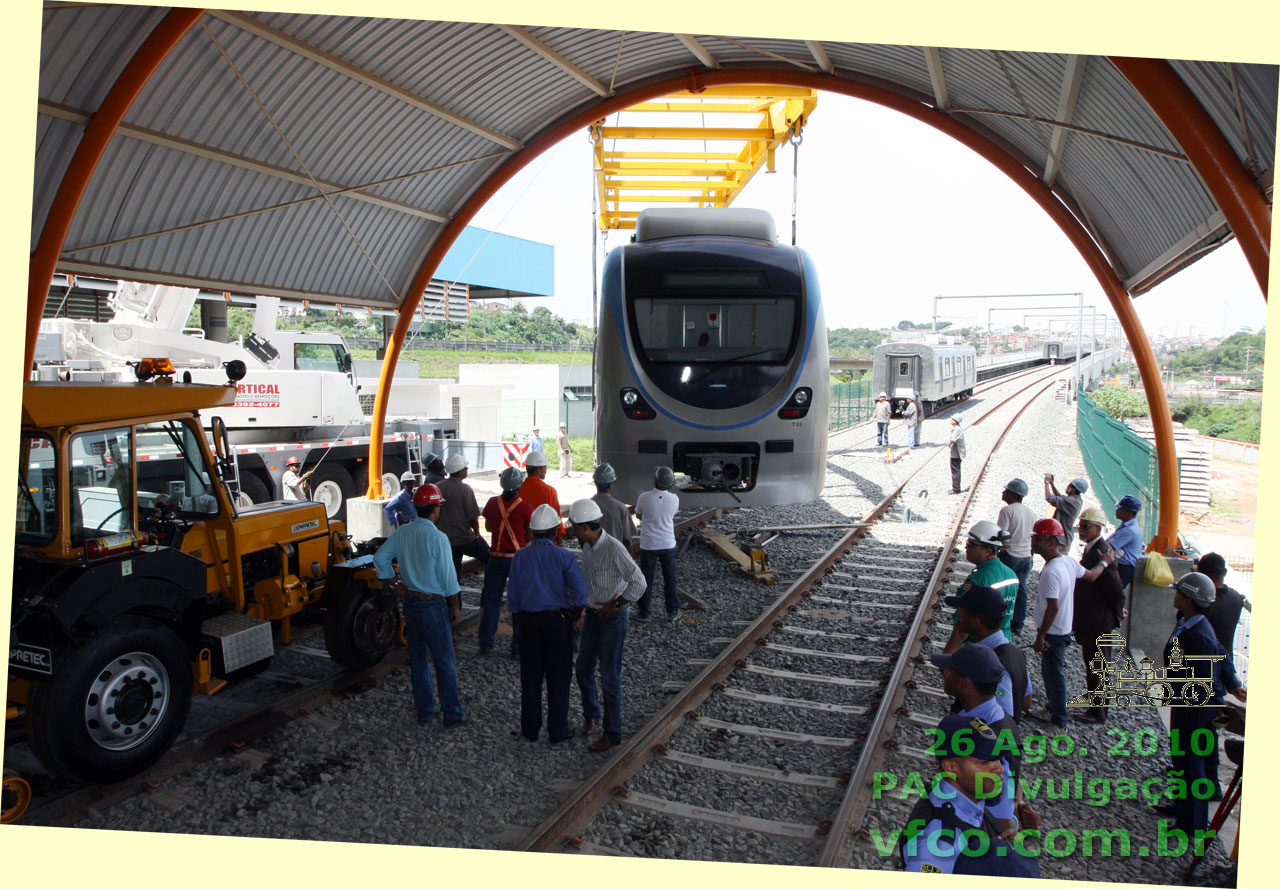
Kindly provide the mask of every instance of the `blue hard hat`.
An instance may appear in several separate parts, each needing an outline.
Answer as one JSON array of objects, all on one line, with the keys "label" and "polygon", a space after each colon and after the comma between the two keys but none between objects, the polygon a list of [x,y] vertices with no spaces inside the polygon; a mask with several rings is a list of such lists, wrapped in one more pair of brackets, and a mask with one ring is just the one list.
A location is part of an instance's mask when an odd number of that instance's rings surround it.
[{"label": "blue hard hat", "polygon": [[1126,494],[1116,504],[1116,509],[1122,509],[1136,513],[1140,512],[1142,505],[1140,500],[1132,494]]}]

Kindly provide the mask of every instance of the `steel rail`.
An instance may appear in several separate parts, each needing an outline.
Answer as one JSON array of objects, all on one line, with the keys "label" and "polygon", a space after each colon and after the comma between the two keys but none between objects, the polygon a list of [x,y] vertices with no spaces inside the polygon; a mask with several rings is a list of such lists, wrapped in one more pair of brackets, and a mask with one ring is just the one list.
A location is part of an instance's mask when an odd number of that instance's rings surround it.
[{"label": "steel rail", "polygon": [[[847,865],[853,843],[852,827],[861,826],[869,805],[869,777],[883,761],[886,743],[896,724],[896,716],[903,703],[914,664],[920,659],[924,642],[928,639],[923,627],[941,605],[937,598],[956,558],[949,555],[953,550],[981,482],[991,461],[1003,440],[1022,416],[1054,383],[1050,382],[1027,400],[997,437],[956,511],[943,550],[906,637],[908,641],[901,651],[855,767],[843,802],[833,822],[829,838],[816,865],[824,867],[841,867]],[[1011,400],[1037,384],[1033,383],[1019,390],[979,418],[974,425],[988,418]]]}]

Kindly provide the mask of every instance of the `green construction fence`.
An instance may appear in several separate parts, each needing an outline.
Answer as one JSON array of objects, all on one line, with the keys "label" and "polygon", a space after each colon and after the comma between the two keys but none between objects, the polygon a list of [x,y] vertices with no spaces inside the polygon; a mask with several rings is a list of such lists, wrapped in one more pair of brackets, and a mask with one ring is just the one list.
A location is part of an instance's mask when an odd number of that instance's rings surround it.
[{"label": "green construction fence", "polygon": [[1109,511],[1122,496],[1133,493],[1142,503],[1142,509],[1138,516],[1144,542],[1149,540],[1157,525],[1159,496],[1157,464],[1154,445],[1131,431],[1126,424],[1111,417],[1095,405],[1086,392],[1078,390],[1077,407],[1077,441],[1091,485],[1104,509]]},{"label": "green construction fence", "polygon": [[869,377],[849,383],[832,384],[831,391],[829,413],[829,431],[836,432],[870,419],[874,409],[874,401],[871,390],[872,380]]}]

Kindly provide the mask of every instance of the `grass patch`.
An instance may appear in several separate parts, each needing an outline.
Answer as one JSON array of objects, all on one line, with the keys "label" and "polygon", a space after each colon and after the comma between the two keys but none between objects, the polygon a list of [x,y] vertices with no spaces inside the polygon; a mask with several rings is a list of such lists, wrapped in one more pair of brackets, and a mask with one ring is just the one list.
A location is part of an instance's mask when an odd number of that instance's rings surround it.
[{"label": "grass patch", "polygon": [[[583,352],[508,352],[473,350],[431,350],[411,349],[401,353],[401,359],[418,362],[419,378],[439,378],[458,379],[458,367],[462,364],[561,364],[565,365],[590,364],[591,354]],[[373,349],[352,349],[353,358],[375,360],[377,355]]]}]

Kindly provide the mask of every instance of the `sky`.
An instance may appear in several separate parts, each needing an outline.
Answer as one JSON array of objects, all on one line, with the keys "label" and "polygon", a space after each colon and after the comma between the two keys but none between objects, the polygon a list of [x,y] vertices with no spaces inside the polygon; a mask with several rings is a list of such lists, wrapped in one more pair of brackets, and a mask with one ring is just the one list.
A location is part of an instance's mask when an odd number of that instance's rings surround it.
[{"label": "sky", "polygon": [[[928,126],[873,104],[836,94],[822,93],[799,148],[797,243],[814,257],[830,327],[877,327],[929,320],[938,295],[1084,293],[1085,306],[1096,305],[1098,318],[1112,314],[1100,287],[1064,234],[1026,194],[981,157]],[[590,142],[584,130],[537,159],[496,194],[471,224],[555,246],[555,296],[526,301],[529,306],[544,305],[567,319],[590,323],[593,177]],[[1265,325],[1266,304],[1237,244],[1233,241],[1136,299],[1135,306],[1149,336],[1225,335],[1247,326],[1257,330]],[[775,173],[758,172],[732,206],[763,208],[774,215],[781,240],[790,241],[794,149],[778,149]],[[939,301],[938,316],[958,326],[987,325],[988,307],[1005,309],[991,314],[996,330],[1024,321],[1017,307],[1076,304],[1077,298]],[[627,241],[631,232],[614,232],[598,247],[600,254]],[[1055,331],[1068,322],[1053,320]]]}]

